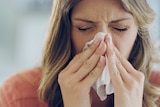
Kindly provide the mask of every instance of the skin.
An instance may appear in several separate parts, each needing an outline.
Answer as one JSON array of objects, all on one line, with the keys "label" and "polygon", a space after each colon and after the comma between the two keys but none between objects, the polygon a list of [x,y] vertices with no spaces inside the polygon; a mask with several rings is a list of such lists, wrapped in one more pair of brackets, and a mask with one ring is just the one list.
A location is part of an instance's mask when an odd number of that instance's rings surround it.
[{"label": "skin", "polygon": [[[108,67],[111,79],[113,83],[114,87],[114,97],[115,107],[142,107],[142,101],[144,81],[144,75],[140,72],[133,68],[131,64],[127,60],[129,56],[134,43],[137,36],[137,26],[132,15],[128,13],[120,6],[120,2],[117,0],[83,0],[74,8],[71,16],[72,26],[72,35],[71,35],[74,48],[75,48],[75,57],[71,61],[67,67],[59,74],[58,82],[59,82],[65,107],[92,107],[97,106],[106,107],[107,103],[100,101],[94,91],[92,90],[92,86],[101,74],[106,64],[104,54],[106,54],[108,58]],[[94,42],[87,50],[83,51],[82,50],[86,42],[87,42],[94,38],[94,35],[99,32],[103,32],[106,33],[105,42],[98,38]]]}]

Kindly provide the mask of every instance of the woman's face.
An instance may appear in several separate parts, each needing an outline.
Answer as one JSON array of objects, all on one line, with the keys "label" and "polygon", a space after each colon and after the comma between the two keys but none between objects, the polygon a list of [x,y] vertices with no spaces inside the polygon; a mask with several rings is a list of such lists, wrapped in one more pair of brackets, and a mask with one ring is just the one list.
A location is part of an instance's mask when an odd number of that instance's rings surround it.
[{"label": "woman's face", "polygon": [[102,32],[111,34],[112,39],[113,43],[125,58],[128,58],[134,43],[137,36],[137,27],[133,17],[130,13],[127,12],[121,7],[120,2],[119,0],[82,0],[81,2],[76,5],[72,12],[71,18],[72,24],[72,40],[75,51],[76,54],[82,51],[85,44],[87,42],[93,39],[95,34],[99,32]]}]

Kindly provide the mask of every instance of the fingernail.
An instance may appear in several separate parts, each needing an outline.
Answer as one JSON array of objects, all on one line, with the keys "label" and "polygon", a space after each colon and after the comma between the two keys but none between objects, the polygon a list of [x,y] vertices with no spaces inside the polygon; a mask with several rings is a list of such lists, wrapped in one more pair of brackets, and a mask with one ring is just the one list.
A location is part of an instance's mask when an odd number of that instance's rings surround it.
[{"label": "fingernail", "polygon": [[111,46],[110,39],[108,37],[106,40],[107,45],[110,46]]},{"label": "fingernail", "polygon": [[112,40],[110,34],[108,35],[109,39],[109,44],[107,44],[111,46],[112,44]]},{"label": "fingernail", "polygon": [[99,44],[98,43],[100,40],[100,38],[96,38],[93,43],[95,44]]}]

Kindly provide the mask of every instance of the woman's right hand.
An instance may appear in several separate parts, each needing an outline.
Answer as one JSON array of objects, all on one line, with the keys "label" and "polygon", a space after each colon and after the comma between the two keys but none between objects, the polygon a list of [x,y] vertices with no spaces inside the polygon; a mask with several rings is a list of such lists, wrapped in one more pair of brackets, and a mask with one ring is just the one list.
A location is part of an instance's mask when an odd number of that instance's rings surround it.
[{"label": "woman's right hand", "polygon": [[61,89],[64,106],[65,107],[91,107],[90,91],[92,86],[96,81],[101,74],[105,66],[105,57],[103,56],[106,50],[106,44],[99,38],[97,38],[94,42],[89,48],[75,56],[64,70],[59,74],[58,81]]}]

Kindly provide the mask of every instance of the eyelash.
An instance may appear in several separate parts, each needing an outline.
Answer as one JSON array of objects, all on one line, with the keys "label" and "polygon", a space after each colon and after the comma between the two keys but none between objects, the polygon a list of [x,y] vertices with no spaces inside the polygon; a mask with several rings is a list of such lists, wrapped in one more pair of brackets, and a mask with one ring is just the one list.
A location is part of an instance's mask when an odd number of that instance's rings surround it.
[{"label": "eyelash", "polygon": [[[116,30],[120,32],[124,32],[128,30],[128,28],[113,28]],[[78,30],[84,32],[92,28],[93,27],[83,28],[78,27]]]},{"label": "eyelash", "polygon": [[83,28],[78,27],[79,32],[80,31],[84,31],[83,32],[88,30],[92,28],[93,27]]},{"label": "eyelash", "polygon": [[120,31],[118,32],[123,32],[128,30],[128,28],[115,28],[113,29]]}]

